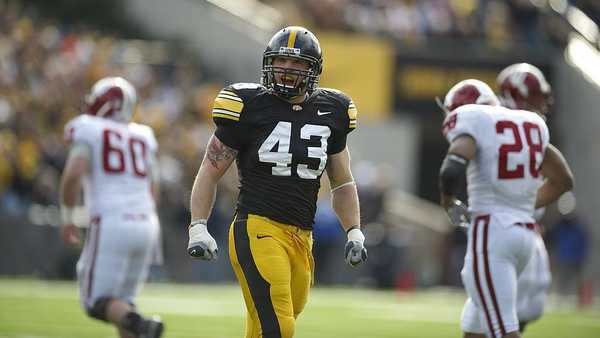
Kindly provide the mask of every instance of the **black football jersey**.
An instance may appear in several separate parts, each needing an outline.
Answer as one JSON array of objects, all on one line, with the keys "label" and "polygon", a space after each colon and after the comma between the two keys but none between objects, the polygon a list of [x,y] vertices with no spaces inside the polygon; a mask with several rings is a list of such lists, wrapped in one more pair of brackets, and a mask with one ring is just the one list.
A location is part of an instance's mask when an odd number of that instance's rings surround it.
[{"label": "black football jersey", "polygon": [[238,210],[266,217],[274,220],[312,230],[321,176],[327,164],[328,155],[339,153],[346,147],[346,135],[357,126],[357,110],[351,99],[340,91],[331,89],[319,88],[302,104],[292,104],[276,96],[259,84],[249,83],[239,83],[224,88],[215,99],[212,113],[213,119],[217,126],[215,136],[226,145],[238,151],[236,162],[238,167],[240,182],[240,192],[237,205]]}]

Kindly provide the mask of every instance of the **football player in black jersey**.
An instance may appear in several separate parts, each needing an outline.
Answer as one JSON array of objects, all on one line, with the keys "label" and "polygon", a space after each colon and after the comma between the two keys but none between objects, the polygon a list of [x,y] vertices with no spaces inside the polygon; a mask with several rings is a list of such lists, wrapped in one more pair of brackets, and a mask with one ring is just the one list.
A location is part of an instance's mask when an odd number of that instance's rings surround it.
[{"label": "football player in black jersey", "polygon": [[216,259],[217,244],[208,231],[206,224],[214,202],[217,183],[235,158],[239,173],[240,189],[235,216],[229,231],[229,250],[231,263],[242,289],[247,309],[246,337],[292,337],[295,329],[295,321],[306,303],[313,277],[312,228],[321,176],[326,169],[331,185],[333,208],[348,236],[345,252],[346,263],[354,266],[364,262],[367,256],[360,224],[359,204],[356,189],[350,167],[350,159],[346,141],[347,134],[357,127],[357,110],[351,99],[340,91],[317,87],[322,69],[322,55],[319,43],[315,35],[303,27],[286,27],[273,36],[264,52],[261,84],[239,83],[224,88],[215,99],[212,114],[217,128],[210,140],[192,189],[188,252],[191,256],[206,260]]}]

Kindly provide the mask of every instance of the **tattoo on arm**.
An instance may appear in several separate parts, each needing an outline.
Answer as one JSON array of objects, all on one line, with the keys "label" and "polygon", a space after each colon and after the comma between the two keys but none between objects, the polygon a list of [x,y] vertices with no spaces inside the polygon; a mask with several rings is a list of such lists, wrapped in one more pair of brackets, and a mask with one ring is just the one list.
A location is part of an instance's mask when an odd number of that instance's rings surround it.
[{"label": "tattoo on arm", "polygon": [[220,169],[220,163],[229,161],[237,156],[238,151],[229,147],[222,143],[219,139],[214,136],[212,136],[209,142],[207,151],[206,156],[210,161],[215,168]]}]

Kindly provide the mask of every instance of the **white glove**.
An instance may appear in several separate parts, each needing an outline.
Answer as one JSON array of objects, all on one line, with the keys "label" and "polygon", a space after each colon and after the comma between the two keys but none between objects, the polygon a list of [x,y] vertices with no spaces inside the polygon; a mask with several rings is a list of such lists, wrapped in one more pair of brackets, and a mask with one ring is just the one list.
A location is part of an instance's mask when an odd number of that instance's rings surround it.
[{"label": "white glove", "polygon": [[189,242],[187,250],[190,256],[204,260],[212,260],[216,259],[218,250],[216,241],[208,232],[205,219],[202,221],[197,222],[189,228]]},{"label": "white glove", "polygon": [[368,256],[366,248],[364,247],[364,243],[365,237],[361,230],[357,228],[354,228],[347,233],[348,240],[345,246],[345,259],[348,264],[352,266],[356,266],[361,263],[366,261]]}]

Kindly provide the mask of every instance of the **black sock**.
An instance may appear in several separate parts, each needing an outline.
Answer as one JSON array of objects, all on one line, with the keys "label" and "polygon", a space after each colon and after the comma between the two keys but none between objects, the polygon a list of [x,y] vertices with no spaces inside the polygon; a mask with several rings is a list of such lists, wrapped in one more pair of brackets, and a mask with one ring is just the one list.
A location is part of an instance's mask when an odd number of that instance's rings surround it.
[{"label": "black sock", "polygon": [[142,327],[143,319],[143,318],[139,313],[132,311],[128,313],[121,319],[121,327],[130,332],[136,335],[140,333]]},{"label": "black sock", "polygon": [[527,321],[521,321],[523,322],[519,322],[519,329],[520,333],[523,333],[528,323]]}]

